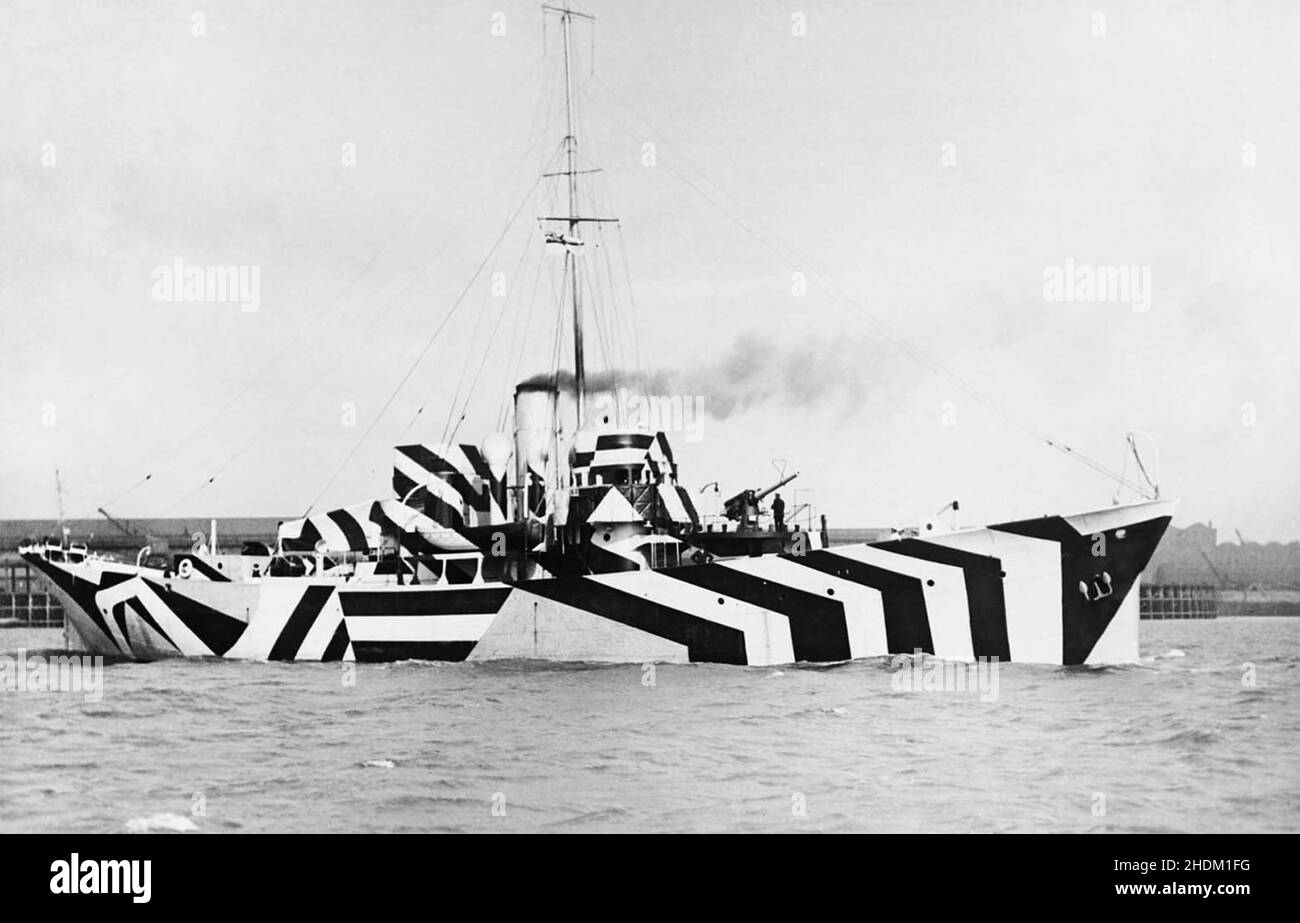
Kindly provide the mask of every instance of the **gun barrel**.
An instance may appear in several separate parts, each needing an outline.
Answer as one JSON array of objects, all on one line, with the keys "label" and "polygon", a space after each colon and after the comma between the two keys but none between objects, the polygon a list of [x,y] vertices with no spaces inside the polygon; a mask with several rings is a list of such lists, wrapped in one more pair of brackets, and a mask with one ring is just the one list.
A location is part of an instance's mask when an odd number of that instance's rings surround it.
[{"label": "gun barrel", "polygon": [[775,484],[757,493],[755,497],[756,500],[761,500],[781,487],[787,484],[799,476],[799,472],[795,472],[779,481]]}]

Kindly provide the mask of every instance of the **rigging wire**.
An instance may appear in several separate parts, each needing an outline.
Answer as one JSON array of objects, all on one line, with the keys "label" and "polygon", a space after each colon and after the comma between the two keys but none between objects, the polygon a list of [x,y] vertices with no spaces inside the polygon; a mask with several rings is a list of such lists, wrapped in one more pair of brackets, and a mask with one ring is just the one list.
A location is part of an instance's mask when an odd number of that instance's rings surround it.
[{"label": "rigging wire", "polygon": [[481,273],[491,260],[512,226],[530,200],[540,181],[540,177],[530,187],[483,259],[442,320],[429,337],[420,351],[369,425],[305,511],[302,518],[306,518],[345,468],[386,413],[388,409],[424,359],[430,349],[459,307]]},{"label": "rigging wire", "polygon": [[[479,365],[471,382],[459,415],[454,426],[444,438],[443,443],[452,443],[468,411],[469,403],[476,389],[499,332],[503,320],[511,303],[511,299],[515,287],[511,284],[505,295],[493,329],[483,350]],[[526,245],[522,251],[515,272],[515,279],[519,276],[529,249]]]},{"label": "rigging wire", "polygon": [[[282,416],[318,387],[315,382],[310,382],[307,386],[281,405],[272,420],[234,453],[218,471],[169,507],[169,511],[174,509],[187,499],[191,498],[214,482],[217,476],[229,468],[230,464],[267,434],[282,425]],[[363,340],[376,326],[385,321],[415,284],[425,277],[437,262],[432,259],[426,261],[421,269],[410,277],[395,297],[388,300],[386,306],[374,315],[370,324],[361,334]],[[349,340],[335,345],[335,355],[352,348],[353,342]],[[521,210],[536,189],[540,178],[533,181],[521,204]],[[452,237],[445,241],[436,253],[441,253],[456,238]],[[518,210],[505,227],[505,233],[509,230],[510,224],[518,218]],[[489,251],[487,258],[491,257],[493,251]]]},{"label": "rigging wire", "polygon": [[[159,453],[164,453],[163,462],[176,458],[207,432],[252,390],[285,355],[311,333],[331,330],[330,323],[346,304],[348,299],[398,237],[423,215],[441,187],[431,186],[421,203],[398,223],[377,249],[352,278],[345,289],[323,315],[300,327],[293,337],[276,351],[234,395],[182,438],[168,447],[169,439],[165,437],[142,456],[147,461],[152,460],[149,468],[158,469]],[[511,174],[517,173],[547,135],[552,125],[559,117],[558,106],[534,106],[534,122]],[[541,82],[543,98],[553,95],[554,77],[552,68],[544,68],[545,53],[536,57],[529,66],[529,72],[537,71],[546,74],[545,82]],[[111,508],[154,478],[156,470],[152,470],[104,505]],[[431,264],[458,238],[454,233],[448,235],[428,259]],[[383,294],[381,290],[366,300],[372,304]],[[411,288],[409,282],[397,298]]]},{"label": "rigging wire", "polygon": [[[556,294],[557,315],[554,327],[554,335],[551,361],[548,371],[557,388],[559,384],[558,379],[560,365],[563,353],[564,316],[566,305],[563,293],[567,272],[560,272],[560,286]],[[555,425],[558,429],[558,419]]]},{"label": "rigging wire", "polygon": [[[309,381],[305,386],[277,408],[276,413],[259,429],[233,453],[226,457],[225,461],[216,472],[168,507],[166,512],[171,512],[209,486],[237,460],[269,433],[283,427],[283,417],[302,400],[318,388],[318,382]],[[415,283],[425,276],[434,262],[430,260],[421,271],[413,275],[395,298],[389,301],[387,307],[377,313],[363,333],[363,337],[385,320]],[[351,347],[351,340],[337,345],[332,355],[336,355]]]},{"label": "rigging wire", "polygon": [[[303,324],[288,342],[274,352],[252,377],[212,414],[195,427],[185,436],[166,450],[164,460],[175,457],[188,448],[197,438],[206,433],[257,385],[271,369],[277,366],[284,355],[312,332],[328,329],[327,323]],[[405,227],[399,225],[363,266],[325,315],[325,320],[332,320],[361,281]],[[112,507],[154,477],[151,471],[129,488],[108,502],[105,507]],[[170,441],[165,437],[146,453],[145,457],[154,459],[153,467],[157,467],[157,456]],[[409,217],[407,223],[421,215],[432,198],[433,190]],[[439,249],[438,254],[451,243],[454,237],[449,236]]]},{"label": "rigging wire", "polygon": [[[598,355],[608,366],[609,360],[601,308],[597,299],[593,296],[589,269],[585,257],[581,258],[574,254],[574,270],[577,283],[582,293],[584,327],[587,314],[592,317],[595,335],[593,346],[599,348],[590,350],[591,359],[595,360]],[[590,369],[599,367],[597,361],[588,362]],[[584,244],[584,250],[590,245]]]},{"label": "rigging wire", "polygon": [[[491,284],[484,288],[471,338],[465,352],[464,360],[451,399],[448,403],[448,411],[442,432],[441,442],[445,444],[454,418],[457,404],[475,351],[475,347],[488,313],[485,309],[491,293]],[[494,261],[491,272],[495,273],[498,263]]]},{"label": "rigging wire", "polygon": [[[616,244],[610,242],[611,234],[608,238],[602,226],[600,231],[602,255],[604,260],[604,276],[609,293],[609,297],[615,323],[618,330],[617,339],[620,367],[631,374],[636,381],[640,381],[642,372],[638,357],[635,352],[635,329],[629,314],[630,310],[630,292],[628,297],[629,304],[625,306],[619,294],[616,270],[610,252]],[[621,236],[616,239],[621,245]]]},{"label": "rigging wire", "polygon": [[[449,412],[447,427],[444,428],[443,443],[450,443],[468,411],[468,405],[474,394],[485,364],[490,354],[503,320],[512,303],[517,287],[514,280],[521,279],[526,259],[531,249],[532,234],[529,239],[525,241],[513,274],[507,281],[507,287],[496,321],[485,345],[479,365],[465,395],[458,417],[456,411],[461,385],[457,384],[457,397],[453,398]],[[473,355],[473,342],[477,342],[477,331],[467,355],[466,370]],[[453,429],[451,425],[453,419],[457,420]]]},{"label": "rigging wire", "polygon": [[425,407],[421,404],[417,409],[407,426],[403,429],[399,435],[399,438],[404,436],[414,425],[423,412]]},{"label": "rigging wire", "polygon": [[[544,243],[540,249],[531,291],[529,296],[527,314],[523,325],[518,330],[518,350],[512,346],[510,353],[515,356],[510,381],[518,383],[524,355],[526,350],[543,269],[546,257]],[[498,420],[497,431],[504,431],[512,403],[509,396],[503,401]]]},{"label": "rigging wire", "polygon": [[[487,304],[488,292],[485,292],[484,299],[480,307],[480,317],[471,340],[460,375],[457,380],[456,388],[448,407],[448,414],[442,433],[442,441],[445,445],[454,435],[465,415],[468,404],[473,395],[474,383],[466,395],[461,414],[457,417],[456,409],[460,399],[462,388],[474,355],[474,349],[486,312],[482,310]],[[553,69],[546,69],[546,83],[541,95],[545,103],[544,109],[546,117],[540,128],[537,140],[541,140],[542,134],[559,115],[559,103],[555,93],[557,80]],[[549,157],[543,159],[537,172],[543,175],[539,178],[553,181],[548,185],[554,185],[555,177],[546,177],[548,163],[554,163],[564,150],[562,141]],[[519,278],[529,249],[526,243],[522,250],[514,278]],[[498,316],[495,328],[499,328],[506,307],[503,303],[502,311]],[[505,300],[508,305],[514,286],[512,280]],[[483,355],[485,361],[492,342],[491,337]],[[481,363],[473,381],[477,382],[482,369]],[[414,416],[403,434],[414,424]],[[422,405],[416,414],[417,418],[423,409]],[[540,58],[545,59],[545,46]]]},{"label": "rigging wire", "polygon": [[620,223],[616,227],[619,237],[619,250],[623,259],[625,277],[630,307],[629,314],[635,365],[638,375],[644,374],[641,356],[639,315],[637,310],[626,247]]}]

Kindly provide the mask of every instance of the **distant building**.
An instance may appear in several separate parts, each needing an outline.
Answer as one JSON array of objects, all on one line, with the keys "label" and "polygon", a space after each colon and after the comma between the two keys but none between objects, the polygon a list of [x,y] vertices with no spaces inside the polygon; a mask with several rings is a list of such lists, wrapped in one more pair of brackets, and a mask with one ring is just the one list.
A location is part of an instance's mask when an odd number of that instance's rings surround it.
[{"label": "distant building", "polygon": [[1300,589],[1300,542],[1280,543],[1231,542],[1220,544],[1214,525],[1197,523],[1184,528],[1170,527],[1143,575],[1143,581],[1157,583],[1202,583],[1234,588],[1256,587],[1262,589]]}]

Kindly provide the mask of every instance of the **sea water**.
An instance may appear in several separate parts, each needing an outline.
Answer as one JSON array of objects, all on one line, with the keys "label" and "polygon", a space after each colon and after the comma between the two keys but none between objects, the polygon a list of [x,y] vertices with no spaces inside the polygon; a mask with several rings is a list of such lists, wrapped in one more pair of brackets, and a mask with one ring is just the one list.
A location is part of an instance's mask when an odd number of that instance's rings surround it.
[{"label": "sea water", "polygon": [[[1300,618],[1226,618],[1141,623],[1142,663],[1118,668],[1062,668],[1001,663],[994,697],[972,682],[964,691],[918,688],[890,681],[899,664],[883,659],[820,667],[748,668],[706,665],[553,665],[536,663],[343,665],[185,661],[107,664],[98,701],[71,692],[0,692],[0,831],[344,832],[685,831],[1199,832],[1300,831]],[[0,650],[36,649],[31,631],[0,631]]]}]

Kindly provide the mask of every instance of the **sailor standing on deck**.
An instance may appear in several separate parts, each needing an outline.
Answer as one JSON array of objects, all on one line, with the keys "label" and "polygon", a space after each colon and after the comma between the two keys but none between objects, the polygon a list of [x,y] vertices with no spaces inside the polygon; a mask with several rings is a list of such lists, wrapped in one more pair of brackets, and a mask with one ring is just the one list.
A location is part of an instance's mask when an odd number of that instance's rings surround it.
[{"label": "sailor standing on deck", "polygon": [[784,532],[786,529],[784,521],[785,504],[778,492],[774,497],[771,506],[774,524],[774,530],[778,532]]}]

